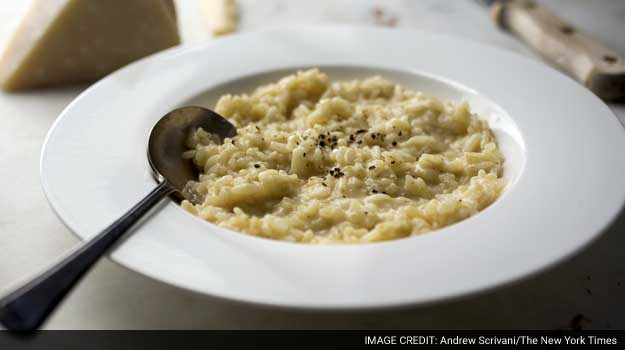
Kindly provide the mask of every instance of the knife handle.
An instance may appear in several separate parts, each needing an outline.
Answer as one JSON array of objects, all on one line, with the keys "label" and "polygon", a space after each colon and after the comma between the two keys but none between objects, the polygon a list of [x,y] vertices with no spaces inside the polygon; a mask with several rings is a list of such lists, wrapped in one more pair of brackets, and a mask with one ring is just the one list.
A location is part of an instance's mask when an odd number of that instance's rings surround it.
[{"label": "knife handle", "polygon": [[611,100],[625,97],[625,59],[593,38],[583,33],[557,16],[534,0],[509,0],[497,1],[492,8],[492,16],[497,26],[516,35],[549,62],[587,87],[601,98]]}]

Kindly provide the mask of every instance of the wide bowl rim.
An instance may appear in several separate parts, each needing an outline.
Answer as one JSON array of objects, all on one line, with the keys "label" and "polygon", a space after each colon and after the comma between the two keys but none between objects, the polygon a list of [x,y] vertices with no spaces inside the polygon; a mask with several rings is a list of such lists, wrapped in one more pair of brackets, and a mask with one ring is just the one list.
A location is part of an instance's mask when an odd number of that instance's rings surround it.
[{"label": "wide bowl rim", "polygon": [[[244,40],[264,40],[275,35],[286,36],[290,38],[322,33],[324,38],[354,35],[358,36],[375,33],[380,36],[397,37],[415,36],[442,42],[446,45],[461,43],[474,49],[495,52],[500,56],[509,57],[516,63],[521,61],[534,68],[547,73],[552,77],[558,77],[560,84],[572,85],[576,83],[549,68],[510,52],[474,42],[469,42],[438,34],[413,31],[339,27],[327,27],[325,28],[299,28],[286,34],[281,30],[269,30],[261,32],[240,34],[195,47],[186,47],[170,49],[143,59],[123,68],[90,87],[77,97],[61,114],[51,128],[45,140],[40,162],[41,176],[45,195],[55,213],[70,230],[74,234],[82,240],[94,233],[84,234],[84,228],[68,219],[57,199],[57,195],[51,191],[46,172],[49,165],[46,158],[56,131],[60,128],[66,115],[70,112],[88,96],[95,93],[104,86],[124,75],[129,75],[146,65],[157,65],[164,61],[195,53],[219,49],[220,45]],[[371,302],[363,299],[353,303],[343,301],[331,302],[307,301],[303,298],[296,302],[292,300],[284,302],[269,298],[251,298],[210,290],[162,276],[152,270],[138,268],[135,261],[130,262],[113,254],[111,260],[127,268],[164,282],[199,293],[250,303],[292,308],[315,309],[359,309],[382,308],[419,304],[423,305],[480,293],[493,288],[507,285],[536,274],[570,257],[585,247],[600,235],[615,219],[623,206],[625,196],[622,196],[618,204],[611,203],[611,212],[591,234],[587,234],[575,247],[560,253],[557,259],[552,259],[547,263],[542,263],[514,276],[499,278],[498,283],[474,285],[459,292],[441,293],[418,298],[387,298],[386,302],[377,299]],[[367,245],[360,248],[337,246],[327,246],[312,248],[317,250],[350,249],[360,249],[369,251],[375,247],[396,245],[398,240]],[[292,247],[293,243],[272,241],[239,234],[244,240],[250,239],[261,244]],[[580,87],[577,92],[587,99],[605,107],[604,114],[611,115],[618,124],[611,112],[601,101],[589,92],[582,92]],[[625,132],[620,128],[621,144]],[[208,224],[200,219],[189,215],[203,224]],[[305,245],[296,249],[312,249]],[[620,193],[625,193],[621,186]],[[441,234],[444,229],[434,234]]]}]

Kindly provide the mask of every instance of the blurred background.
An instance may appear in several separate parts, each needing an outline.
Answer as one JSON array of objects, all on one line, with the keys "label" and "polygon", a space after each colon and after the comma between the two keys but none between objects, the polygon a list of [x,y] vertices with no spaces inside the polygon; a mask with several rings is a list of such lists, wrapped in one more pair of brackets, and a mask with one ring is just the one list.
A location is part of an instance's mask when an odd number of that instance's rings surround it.
[{"label": "blurred background", "polygon": [[[422,308],[356,313],[313,313],[266,309],[220,301],[162,284],[127,270],[107,260],[101,261],[65,301],[63,305],[47,324],[46,328],[97,329],[223,328],[278,328],[507,329],[612,329],[625,328],[625,249],[625,220],[622,216],[605,236],[575,258],[531,280],[475,298]],[[12,285],[46,265],[78,242],[56,217],[45,200],[39,181],[39,154],[47,131],[58,115],[89,83],[47,89],[0,94],[0,230],[0,289],[5,292]],[[182,45],[198,45],[215,38],[215,33],[242,32],[295,25],[348,25],[414,29],[448,34],[505,48],[538,60],[538,56],[513,36],[497,29],[482,1],[466,0],[241,0],[236,3],[237,18],[234,26],[216,27],[214,14],[222,10],[208,10],[202,0],[179,0],[175,2]],[[625,54],[625,0],[540,0],[543,4],[578,28],[592,35],[620,54]],[[6,46],[30,4],[30,0],[0,0],[0,46]],[[625,107],[621,104],[610,103],[620,121],[625,122]]]}]

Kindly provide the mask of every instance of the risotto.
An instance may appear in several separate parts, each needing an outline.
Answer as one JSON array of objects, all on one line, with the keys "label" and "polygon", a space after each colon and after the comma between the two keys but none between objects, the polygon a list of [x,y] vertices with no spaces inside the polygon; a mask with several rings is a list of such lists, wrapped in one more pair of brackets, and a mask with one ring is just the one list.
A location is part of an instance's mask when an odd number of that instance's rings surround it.
[{"label": "risotto", "polygon": [[189,150],[182,156],[191,158],[201,171],[198,181],[190,181],[185,188],[186,196],[194,196],[196,204],[183,200],[182,207],[195,215],[221,226],[256,236],[302,243],[356,243],[380,241],[419,235],[454,223],[476,214],[497,199],[505,185],[502,176],[504,159],[486,122],[477,118],[466,103],[444,102],[376,76],[360,81],[330,82],[328,76],[316,68],[285,77],[275,83],[259,87],[249,95],[225,95],[220,98],[214,110],[238,127],[237,137],[223,140],[200,129],[191,134],[188,141]]}]

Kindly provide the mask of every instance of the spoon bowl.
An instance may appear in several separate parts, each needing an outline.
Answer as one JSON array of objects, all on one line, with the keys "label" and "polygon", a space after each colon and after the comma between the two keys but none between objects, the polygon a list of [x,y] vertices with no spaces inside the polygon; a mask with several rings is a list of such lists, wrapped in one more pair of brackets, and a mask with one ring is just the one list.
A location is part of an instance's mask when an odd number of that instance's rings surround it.
[{"label": "spoon bowl", "polygon": [[197,179],[198,171],[189,159],[183,159],[182,155],[188,148],[186,142],[190,134],[200,128],[210,133],[218,135],[220,140],[236,136],[237,130],[232,124],[218,114],[206,108],[194,106],[177,108],[166,114],[155,124],[150,133],[147,150],[149,163],[157,181],[166,182],[176,190],[174,194],[182,200],[182,190],[188,181]]}]

